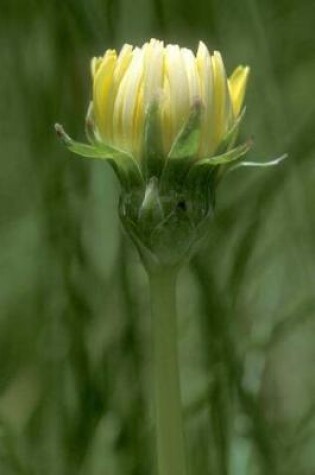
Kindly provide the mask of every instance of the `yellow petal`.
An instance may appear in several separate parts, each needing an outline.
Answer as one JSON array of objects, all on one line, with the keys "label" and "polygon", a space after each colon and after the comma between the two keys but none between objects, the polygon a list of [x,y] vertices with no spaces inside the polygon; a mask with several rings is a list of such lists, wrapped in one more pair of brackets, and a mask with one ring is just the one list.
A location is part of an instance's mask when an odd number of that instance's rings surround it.
[{"label": "yellow petal", "polygon": [[101,135],[106,139],[108,134],[106,128],[106,123],[105,119],[108,102],[110,95],[111,87],[113,80],[113,73],[117,58],[116,50],[108,50],[105,55],[94,76],[93,99],[96,123],[98,129]]},{"label": "yellow petal", "polygon": [[233,111],[235,118],[239,115],[243,102],[245,94],[248,79],[250,70],[250,68],[246,66],[246,67],[242,66],[238,66],[234,71],[230,77],[228,81],[233,107]]},{"label": "yellow petal", "polygon": [[142,155],[141,150],[143,145],[144,129],[145,115],[144,92],[144,85],[143,81],[141,81],[138,92],[136,105],[134,118],[133,129],[133,136],[132,151],[134,155],[139,157]]},{"label": "yellow petal", "polygon": [[97,71],[103,60],[103,58],[101,57],[93,57],[91,61],[91,72],[92,80],[94,80],[94,77]]},{"label": "yellow petal", "polygon": [[181,51],[185,66],[187,76],[188,80],[189,90],[190,102],[191,106],[196,100],[196,99],[200,98],[200,84],[197,70],[195,57],[191,50],[182,47]]},{"label": "yellow petal", "polygon": [[124,75],[132,59],[132,54],[133,48],[130,44],[125,44],[122,48],[118,56],[116,66],[115,65],[114,79],[115,83],[119,83]]},{"label": "yellow petal", "polygon": [[156,99],[162,88],[163,84],[164,51],[164,46],[162,41],[151,39],[150,43],[145,44],[143,48],[144,50],[144,101],[146,106],[154,99]]},{"label": "yellow petal", "polygon": [[214,110],[213,71],[211,57],[207,48],[203,42],[200,42],[197,53],[196,60],[200,80],[201,98],[204,107],[201,134],[200,156],[206,156],[213,151],[214,121]]},{"label": "yellow petal", "polygon": [[216,50],[212,56],[212,61],[214,77],[214,148],[217,147],[231,124],[232,114],[232,108],[225,70],[221,55]]},{"label": "yellow petal", "polygon": [[115,102],[113,119],[114,127],[113,133],[114,139],[117,143],[121,143],[121,147],[132,153],[134,152],[134,147],[137,139],[134,135],[134,131],[138,128],[134,120],[137,111],[138,113],[138,121],[140,113],[138,106],[138,96],[143,75],[143,49],[135,48],[132,54],[132,59],[120,84]]},{"label": "yellow petal", "polygon": [[172,105],[174,109],[174,102],[171,98],[171,89],[168,75],[164,77],[163,94],[162,110],[161,117],[162,115],[163,146],[166,154],[168,153],[171,147],[172,143],[174,139],[174,126],[172,123]]},{"label": "yellow petal", "polygon": [[113,130],[114,126],[113,121],[114,106],[119,86],[123,78],[132,59],[132,51],[133,49],[131,45],[125,44],[122,48],[118,56],[115,66],[113,76],[113,80],[111,86],[110,92],[108,98],[106,110],[103,111],[104,115],[103,119],[106,126],[106,131],[107,139],[109,144],[113,144]]},{"label": "yellow petal", "polygon": [[165,130],[168,137],[166,141],[168,144],[180,129],[186,119],[189,112],[189,89],[188,78],[186,72],[185,63],[179,46],[175,45],[167,45],[165,49],[164,78],[164,84],[163,88],[164,94],[164,101],[163,106],[165,123],[163,123],[163,130]]}]

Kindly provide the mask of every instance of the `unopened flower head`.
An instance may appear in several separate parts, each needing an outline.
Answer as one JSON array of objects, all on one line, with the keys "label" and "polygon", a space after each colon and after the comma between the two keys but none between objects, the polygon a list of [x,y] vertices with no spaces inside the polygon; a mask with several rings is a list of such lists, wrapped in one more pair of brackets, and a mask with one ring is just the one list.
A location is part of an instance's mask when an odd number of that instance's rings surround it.
[{"label": "unopened flower head", "polygon": [[199,102],[202,108],[200,136],[197,157],[210,157],[216,150],[239,116],[243,102],[249,71],[248,67],[238,66],[228,80],[222,58],[219,52],[210,53],[204,43],[200,41],[196,54],[189,49],[170,44],[165,46],[163,42],[153,39],[140,48],[125,44],[119,53],[114,50],[107,50],[103,57],[93,58],[91,64],[93,87],[93,113],[96,132],[100,140],[107,144],[124,150],[139,160],[143,160],[146,116],[148,110],[155,101],[158,105],[158,119],[160,123],[164,158],[168,155],[177,136],[195,104]]},{"label": "unopened flower head", "polygon": [[93,88],[92,97],[86,120],[86,132],[90,144],[83,144],[72,140],[59,124],[56,131],[71,151],[82,156],[107,160],[112,166],[121,184],[120,215],[122,222],[137,246],[146,265],[177,265],[194,247],[194,243],[201,238],[213,212],[216,186],[224,174],[248,151],[250,144],[235,145],[239,128],[244,112],[243,103],[249,72],[248,66],[238,66],[228,79],[220,52],[210,53],[204,43],[200,42],[195,55],[191,50],[174,45],[164,45],[162,41],[153,39],[141,47],[123,46],[119,54],[114,50],[107,50],[103,57],[92,58],[91,67]]}]

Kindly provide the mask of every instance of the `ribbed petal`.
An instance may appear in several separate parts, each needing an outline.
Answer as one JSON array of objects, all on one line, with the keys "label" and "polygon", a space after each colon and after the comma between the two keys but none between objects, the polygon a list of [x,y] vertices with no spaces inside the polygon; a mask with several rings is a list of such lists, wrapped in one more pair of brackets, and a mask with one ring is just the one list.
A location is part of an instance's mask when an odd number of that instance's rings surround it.
[{"label": "ribbed petal", "polygon": [[214,77],[214,148],[217,147],[232,123],[232,107],[229,90],[227,82],[226,74],[222,58],[219,52],[216,50],[212,56],[212,61]]},{"label": "ribbed petal", "polygon": [[93,57],[91,61],[91,72],[92,80],[94,80],[94,77],[97,71],[103,60],[103,57]]},{"label": "ribbed petal", "polygon": [[144,46],[144,101],[146,106],[149,105],[152,100],[156,100],[158,95],[161,94],[163,83],[164,55],[164,47],[163,42],[153,39]]},{"label": "ribbed petal", "polygon": [[164,77],[163,90],[163,98],[161,110],[162,122],[163,147],[167,154],[170,149],[175,135],[173,130],[174,126],[172,122],[172,108],[174,107],[174,103],[171,99],[171,88],[169,78],[165,73]]},{"label": "ribbed petal", "polygon": [[196,62],[195,57],[191,50],[182,47],[181,51],[183,58],[185,66],[186,73],[188,81],[189,91],[190,106],[195,103],[196,99],[200,99],[201,94],[200,89],[200,82]]},{"label": "ribbed petal", "polygon": [[165,63],[164,86],[164,118],[163,131],[167,129],[166,152],[170,149],[171,143],[187,118],[189,111],[189,89],[188,78],[186,72],[184,58],[178,45],[167,45],[165,52]]},{"label": "ribbed petal", "polygon": [[129,45],[130,44],[125,44],[122,48],[117,59],[116,68],[115,66],[114,79],[115,83],[119,84],[123,77],[132,59],[133,46]]},{"label": "ribbed petal", "polygon": [[106,121],[106,112],[108,108],[108,102],[110,98],[110,93],[113,80],[113,75],[117,57],[116,50],[108,50],[100,64],[96,61],[93,65],[98,67],[95,69],[93,93],[93,100],[96,122],[99,132],[104,139],[108,141],[108,133]]},{"label": "ribbed petal", "polygon": [[115,66],[111,88],[108,99],[106,111],[105,109],[104,114],[104,121],[106,125],[107,138],[109,143],[113,144],[114,138],[114,125],[113,120],[115,100],[118,92],[119,86],[123,78],[132,59],[132,52],[133,48],[130,44],[125,44],[122,48],[118,56]]},{"label": "ribbed petal", "polygon": [[139,101],[139,94],[143,73],[143,49],[135,48],[133,52],[133,56],[128,68],[120,84],[117,95],[114,107],[113,124],[114,122],[114,139],[116,143],[121,143],[121,147],[132,154],[135,150],[136,138],[134,133],[137,128],[137,125],[135,119]]},{"label": "ribbed petal", "polygon": [[[164,45],[162,41],[151,39],[151,41],[143,46],[144,56],[144,63],[143,67],[144,69],[142,83],[139,93],[138,104],[135,121],[135,134],[137,137],[136,148],[139,154],[142,154],[143,141],[144,137],[145,115],[154,102],[158,101],[159,103],[162,96],[164,63]],[[159,111],[157,113],[159,116]]]},{"label": "ribbed petal", "polygon": [[201,91],[201,99],[204,107],[201,132],[200,156],[208,156],[213,151],[214,147],[213,140],[214,142],[214,92],[213,85],[214,81],[212,63],[210,54],[207,48],[203,42],[200,42],[197,53],[196,60],[199,74]]}]

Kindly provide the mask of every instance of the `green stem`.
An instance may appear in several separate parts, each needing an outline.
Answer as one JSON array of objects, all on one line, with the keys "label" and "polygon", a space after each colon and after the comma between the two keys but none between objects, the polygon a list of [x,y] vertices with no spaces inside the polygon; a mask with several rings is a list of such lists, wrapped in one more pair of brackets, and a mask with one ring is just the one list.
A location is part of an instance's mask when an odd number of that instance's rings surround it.
[{"label": "green stem", "polygon": [[177,343],[176,300],[176,272],[169,269],[149,275],[151,291],[153,346],[154,363],[155,397],[156,430],[157,444],[158,475],[186,475],[183,425],[180,394],[180,384],[178,364]]}]

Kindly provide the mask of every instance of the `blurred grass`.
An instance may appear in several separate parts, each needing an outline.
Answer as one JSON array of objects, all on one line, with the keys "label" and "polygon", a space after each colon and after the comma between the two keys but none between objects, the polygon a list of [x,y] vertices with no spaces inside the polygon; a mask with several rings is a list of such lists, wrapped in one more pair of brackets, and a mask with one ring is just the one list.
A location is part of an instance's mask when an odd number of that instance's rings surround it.
[{"label": "blurred grass", "polygon": [[[126,42],[141,43],[153,35],[194,48],[199,39],[222,52],[229,71],[240,62],[252,67],[243,137],[253,136],[255,144],[250,159],[265,160],[288,151],[290,158],[276,169],[259,171],[241,170],[230,175],[219,189],[216,217],[206,245],[182,275],[179,289],[182,381],[192,473],[311,475],[315,474],[314,297],[315,259],[314,167],[315,151],[313,86],[315,82],[315,12],[312,0],[245,1],[139,0],[41,1],[3,0],[0,19],[1,95],[0,135],[2,155],[1,192],[0,275],[0,473],[4,475],[149,474],[153,464],[151,403],[150,328],[146,279],[131,244],[120,230],[116,210],[119,189],[110,169],[105,164],[74,159],[56,141],[52,125],[59,120],[75,137],[83,138],[84,115],[90,97],[89,58]],[[222,404],[228,413],[227,421],[217,416]],[[224,451],[229,454],[228,463],[221,461]],[[214,426],[218,427],[214,439],[209,429]]]}]

